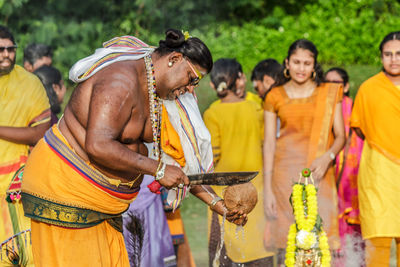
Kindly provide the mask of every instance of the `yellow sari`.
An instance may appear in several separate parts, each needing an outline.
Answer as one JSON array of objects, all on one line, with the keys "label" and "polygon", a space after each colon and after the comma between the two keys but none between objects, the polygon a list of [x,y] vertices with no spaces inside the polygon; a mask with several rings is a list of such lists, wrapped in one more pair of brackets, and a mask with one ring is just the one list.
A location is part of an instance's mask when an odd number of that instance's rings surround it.
[{"label": "yellow sari", "polygon": [[[49,102],[42,84],[36,76],[24,70],[21,66],[16,65],[9,75],[0,76],[0,126],[25,127],[34,126],[49,121],[50,117]],[[21,203],[17,200],[10,202],[6,201],[7,193],[11,181],[14,175],[27,160],[29,146],[10,142],[0,139],[0,201],[1,205],[0,226],[0,243],[26,230],[30,230],[30,220],[24,216]],[[17,253],[21,259],[21,263],[28,264],[32,264],[32,258],[29,246],[25,247],[24,237],[17,239],[21,246]],[[6,244],[4,244],[0,251],[2,258],[0,262],[0,266],[9,266],[9,258],[6,254],[6,249],[12,248],[12,240]],[[13,188],[16,193],[20,188]]]}]

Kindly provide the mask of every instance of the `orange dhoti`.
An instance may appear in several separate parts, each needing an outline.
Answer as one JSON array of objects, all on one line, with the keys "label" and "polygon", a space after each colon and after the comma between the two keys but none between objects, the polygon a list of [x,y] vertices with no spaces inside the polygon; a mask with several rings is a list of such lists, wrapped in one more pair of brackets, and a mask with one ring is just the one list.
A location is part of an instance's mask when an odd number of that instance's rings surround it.
[{"label": "orange dhoti", "polygon": [[22,186],[22,197],[25,215],[32,219],[32,246],[35,266],[129,266],[129,262],[122,233],[122,220],[120,216],[128,207],[137,195],[138,189],[134,188],[117,180],[106,177],[76,155],[58,130],[56,125],[45,134],[45,139],[41,139],[30,155],[25,169]]}]

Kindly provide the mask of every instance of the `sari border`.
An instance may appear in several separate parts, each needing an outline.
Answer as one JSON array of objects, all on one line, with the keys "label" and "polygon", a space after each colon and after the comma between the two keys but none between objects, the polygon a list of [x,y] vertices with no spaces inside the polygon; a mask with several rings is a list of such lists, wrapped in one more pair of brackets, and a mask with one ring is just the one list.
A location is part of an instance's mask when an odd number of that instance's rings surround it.
[{"label": "sari border", "polygon": [[316,99],[316,106],[314,114],[315,114],[313,123],[308,152],[307,164],[310,165],[315,158],[325,153],[329,142],[333,135],[332,130],[334,115],[336,107],[336,103],[338,99],[341,86],[334,84],[325,84],[317,89],[319,90]]}]

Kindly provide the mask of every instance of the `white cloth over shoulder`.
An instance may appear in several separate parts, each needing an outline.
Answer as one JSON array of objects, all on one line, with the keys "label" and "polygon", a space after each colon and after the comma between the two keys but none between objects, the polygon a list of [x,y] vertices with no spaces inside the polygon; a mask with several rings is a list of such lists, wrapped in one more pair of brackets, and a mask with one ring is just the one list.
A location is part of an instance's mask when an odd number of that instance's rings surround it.
[{"label": "white cloth over shoulder", "polygon": [[[197,104],[197,100],[194,95],[190,93],[187,93],[174,100],[164,100],[163,103],[167,111],[169,119],[176,132],[178,133],[183,150],[186,163],[183,170],[187,175],[191,174],[204,173],[213,171],[213,157],[211,143],[211,136],[204,123]],[[169,165],[174,160],[164,153],[163,158]]]},{"label": "white cloth over shoulder", "polygon": [[69,72],[69,79],[74,82],[77,83],[84,81],[100,70],[116,62],[128,60],[138,60],[150,54],[154,51],[154,47],[149,46],[136,37],[130,36],[124,36],[120,37],[116,37],[104,43],[103,44],[103,48],[96,49],[94,54],[80,60],[73,65]]}]

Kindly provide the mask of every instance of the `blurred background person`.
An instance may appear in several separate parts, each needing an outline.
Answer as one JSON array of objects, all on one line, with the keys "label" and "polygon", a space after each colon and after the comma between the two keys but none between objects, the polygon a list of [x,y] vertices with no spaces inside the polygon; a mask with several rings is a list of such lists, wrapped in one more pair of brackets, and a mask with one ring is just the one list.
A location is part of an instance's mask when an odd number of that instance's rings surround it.
[{"label": "blurred background person", "polygon": [[43,86],[37,77],[15,64],[17,47],[14,37],[8,28],[0,25],[0,203],[2,215],[0,217],[0,231],[1,255],[0,266],[23,266],[33,264],[31,248],[27,239],[30,234],[24,235],[25,231],[30,231],[30,219],[24,216],[21,201],[21,180],[24,166],[28,156],[29,146],[34,146],[50,126],[50,117],[49,102],[46,96]]},{"label": "blurred background person", "polygon": [[266,95],[275,83],[279,83],[280,74],[283,72],[283,66],[274,59],[270,58],[258,62],[252,71],[251,80],[254,88],[260,98],[264,100]]},{"label": "blurred background person", "polygon": [[400,175],[400,55],[400,30],[386,35],[380,44],[381,59],[383,67],[382,71],[370,78],[362,84],[357,94],[351,117],[350,125],[361,138],[365,138],[358,175],[358,188],[362,236],[366,241],[366,260],[367,266],[389,266],[391,245],[394,238],[396,243],[397,257],[397,266],[400,266]]},{"label": "blurred background person", "polygon": [[[210,132],[214,158],[215,172],[259,171],[259,175],[251,181],[258,191],[258,202],[253,211],[248,214],[248,222],[244,227],[244,235],[238,234],[236,226],[225,222],[224,237],[224,247],[219,258],[221,266],[236,266],[235,264],[242,266],[273,266],[272,254],[264,249],[262,235],[265,224],[263,206],[262,153],[261,143],[261,121],[259,117],[263,115],[258,112],[259,104],[241,97],[237,95],[237,88],[242,78],[241,65],[234,59],[223,58],[216,61],[210,74],[211,86],[216,92],[221,101],[212,104],[204,113],[204,121]],[[220,225],[222,218],[215,213],[209,212],[209,227],[210,231],[209,248],[209,262],[211,267],[218,248],[221,234]],[[222,196],[225,186],[212,186],[218,196]]]},{"label": "blurred background person", "polygon": [[364,266],[364,244],[361,236],[361,232],[359,216],[359,206],[358,197],[357,180],[359,165],[363,144],[363,140],[357,136],[350,127],[350,118],[353,105],[353,101],[349,96],[350,86],[348,73],[343,68],[335,67],[328,70],[325,74],[325,82],[342,84],[344,94],[342,102],[342,111],[346,136],[346,141],[345,146],[336,157],[335,164],[335,171],[338,194],[339,222],[339,232],[341,240],[341,255],[343,256],[342,263],[343,266]]},{"label": "blurred background person", "polygon": [[61,113],[61,105],[63,102],[66,91],[66,88],[61,74],[59,70],[51,66],[44,65],[33,72],[37,77],[38,76],[46,90],[47,95],[49,99],[51,111],[51,125],[57,123],[58,119],[57,114]]},{"label": "blurred background person", "polygon": [[[258,95],[259,100],[261,100],[261,104],[263,103],[267,94],[275,84],[279,84],[281,75],[280,75],[283,71],[283,66],[274,59],[270,58],[258,62],[252,71],[251,80],[254,88]],[[277,117],[277,137],[279,137],[280,121]],[[264,138],[264,118],[262,117],[263,121],[262,122],[263,127],[262,138]],[[263,109],[261,109],[261,112],[264,113]]]},{"label": "blurred background person", "polygon": [[52,62],[53,52],[50,46],[44,44],[32,43],[31,42],[24,50],[23,65],[26,70],[30,72],[32,72],[44,65],[48,65],[48,66],[52,65]]},{"label": "blurred background person", "polygon": [[[308,166],[311,170],[318,190],[318,197],[319,213],[323,221],[324,229],[328,236],[330,247],[333,251],[339,249],[340,245],[337,214],[337,196],[334,172],[332,165],[336,155],[343,148],[345,138],[342,113],[341,112],[342,86],[337,84],[323,84],[323,72],[317,61],[318,51],[314,44],[309,40],[301,39],[294,42],[289,48],[285,63],[283,84],[272,89],[267,95],[264,105],[265,134],[264,141],[264,206],[267,217],[267,225],[265,233],[265,244],[267,249],[278,248],[278,265],[283,266],[289,226],[294,222],[293,212],[289,199],[292,189],[293,181],[297,180],[302,169]],[[276,137],[277,117],[281,121],[279,138]]]}]

